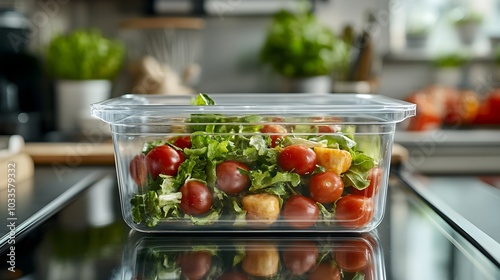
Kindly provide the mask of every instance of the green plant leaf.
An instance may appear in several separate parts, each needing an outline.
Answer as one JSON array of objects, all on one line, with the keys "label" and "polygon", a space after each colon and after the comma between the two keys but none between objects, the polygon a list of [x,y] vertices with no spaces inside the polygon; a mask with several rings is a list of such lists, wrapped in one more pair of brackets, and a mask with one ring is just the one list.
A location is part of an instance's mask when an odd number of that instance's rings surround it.
[{"label": "green plant leaf", "polygon": [[337,50],[337,47],[343,44],[342,40],[336,37],[332,30],[322,25],[313,14],[305,12],[295,14],[285,10],[282,10],[274,15],[272,23],[269,28],[268,33],[260,54],[262,61],[269,64],[274,70],[286,77],[306,77],[324,75],[330,74],[337,62],[341,60],[338,56],[345,56],[346,52]]},{"label": "green plant leaf", "polygon": [[66,35],[60,35],[53,38],[48,46],[46,53],[47,69],[48,73],[53,77],[58,79],[79,80],[100,79],[111,80],[115,78],[122,66],[125,53],[125,48],[121,42],[108,39],[103,36],[96,30],[76,30]]}]

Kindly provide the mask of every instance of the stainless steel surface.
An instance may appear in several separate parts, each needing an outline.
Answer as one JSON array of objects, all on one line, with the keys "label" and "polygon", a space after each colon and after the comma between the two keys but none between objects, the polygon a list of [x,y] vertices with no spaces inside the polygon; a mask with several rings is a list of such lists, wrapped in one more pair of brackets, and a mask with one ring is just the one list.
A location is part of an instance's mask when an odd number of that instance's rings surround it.
[{"label": "stainless steel surface", "polygon": [[[390,210],[391,222],[390,259],[391,279],[428,279],[489,280],[500,279],[500,267],[497,261],[490,255],[486,255],[474,239],[455,225],[452,219],[456,218],[452,212],[444,213],[436,210],[434,206],[421,199],[405,182],[397,181],[394,186],[391,196]],[[468,231],[477,231],[475,237],[481,238],[480,233],[477,228],[469,226]],[[461,220],[460,224],[463,228],[467,227],[467,221]],[[407,186],[402,188],[396,187],[399,183]]]},{"label": "stainless steel surface", "polygon": [[457,231],[473,242],[478,249],[493,259],[496,264],[500,266],[500,221],[494,217],[494,213],[500,213],[500,190],[484,182],[476,177],[465,176],[461,177],[417,177],[408,172],[401,173],[405,181],[409,183],[412,189],[425,200],[432,205],[434,212],[441,216]]},{"label": "stainless steel surface", "polygon": [[425,132],[414,132],[398,131],[396,132],[394,141],[408,149],[409,153],[408,168],[419,173],[432,174],[444,173],[453,174],[496,174],[500,173],[500,130],[476,130],[472,129],[468,130],[450,129]]}]

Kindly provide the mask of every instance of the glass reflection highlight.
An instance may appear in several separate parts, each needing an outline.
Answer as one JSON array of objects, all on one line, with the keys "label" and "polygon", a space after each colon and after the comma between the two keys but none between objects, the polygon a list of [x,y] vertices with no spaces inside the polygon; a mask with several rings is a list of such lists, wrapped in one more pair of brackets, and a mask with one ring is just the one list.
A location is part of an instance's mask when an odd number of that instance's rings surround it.
[{"label": "glass reflection highlight", "polygon": [[350,236],[332,236],[328,235],[322,236],[236,236],[227,237],[215,236],[153,236],[131,231],[126,249],[124,249],[122,279],[223,279],[319,279],[323,280],[334,279],[386,279],[384,262],[379,239],[376,232]]}]

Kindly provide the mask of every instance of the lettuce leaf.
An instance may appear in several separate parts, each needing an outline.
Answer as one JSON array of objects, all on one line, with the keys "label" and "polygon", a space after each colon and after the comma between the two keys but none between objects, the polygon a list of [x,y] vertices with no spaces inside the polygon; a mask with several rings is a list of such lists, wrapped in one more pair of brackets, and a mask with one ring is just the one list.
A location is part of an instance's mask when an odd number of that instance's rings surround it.
[{"label": "lettuce leaf", "polygon": [[370,181],[367,179],[369,172],[375,165],[374,159],[360,152],[356,152],[353,156],[351,166],[348,171],[344,173],[342,177],[345,187],[349,187],[351,186],[359,190],[362,190],[369,186]]}]

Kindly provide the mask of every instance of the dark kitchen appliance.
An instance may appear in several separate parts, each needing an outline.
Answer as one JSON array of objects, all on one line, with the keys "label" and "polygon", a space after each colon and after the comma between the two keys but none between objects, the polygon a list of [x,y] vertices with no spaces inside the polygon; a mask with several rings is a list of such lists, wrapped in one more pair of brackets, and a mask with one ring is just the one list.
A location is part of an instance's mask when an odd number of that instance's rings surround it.
[{"label": "dark kitchen appliance", "polygon": [[40,134],[40,118],[41,90],[40,81],[42,72],[39,61],[35,56],[27,52],[27,46],[31,35],[30,32],[28,19],[18,11],[11,9],[0,9],[0,135],[10,135],[17,134],[21,135],[28,141],[37,139]]}]

